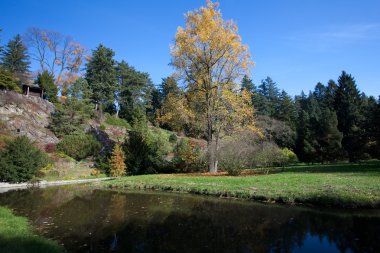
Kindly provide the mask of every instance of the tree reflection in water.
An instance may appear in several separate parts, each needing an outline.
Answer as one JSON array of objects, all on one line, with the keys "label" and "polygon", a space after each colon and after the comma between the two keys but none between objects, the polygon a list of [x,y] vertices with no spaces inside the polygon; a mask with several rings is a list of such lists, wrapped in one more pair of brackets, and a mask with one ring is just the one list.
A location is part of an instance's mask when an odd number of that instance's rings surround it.
[{"label": "tree reflection in water", "polygon": [[321,209],[323,210],[286,206],[269,205],[233,200],[222,200],[185,195],[135,192],[125,193],[97,190],[84,187],[67,187],[27,190],[9,192],[0,195],[0,204],[13,208],[18,214],[27,216],[38,230],[46,235],[63,243],[68,251],[73,252],[216,252],[269,252],[280,253],[285,252],[380,252],[380,243],[378,239],[380,232],[380,214],[378,210],[356,211]]}]

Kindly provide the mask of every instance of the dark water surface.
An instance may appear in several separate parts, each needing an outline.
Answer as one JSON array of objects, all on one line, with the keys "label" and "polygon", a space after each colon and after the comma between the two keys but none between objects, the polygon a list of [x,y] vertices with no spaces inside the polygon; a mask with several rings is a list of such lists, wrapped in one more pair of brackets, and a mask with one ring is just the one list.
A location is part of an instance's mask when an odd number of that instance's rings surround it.
[{"label": "dark water surface", "polygon": [[227,200],[184,195],[147,192],[120,192],[96,190],[83,186],[62,186],[43,189],[20,190],[0,194],[0,205],[12,208],[16,214],[28,217],[36,229],[47,237],[60,241],[69,252],[220,252],[375,252],[380,253],[380,210],[350,210],[312,209],[301,207],[270,205],[234,200]]}]

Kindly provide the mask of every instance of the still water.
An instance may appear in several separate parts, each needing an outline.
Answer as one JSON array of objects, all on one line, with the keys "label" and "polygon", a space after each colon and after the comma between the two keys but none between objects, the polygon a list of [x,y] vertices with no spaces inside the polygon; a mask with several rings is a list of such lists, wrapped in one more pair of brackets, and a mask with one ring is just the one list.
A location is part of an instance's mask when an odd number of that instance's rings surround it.
[{"label": "still water", "polygon": [[180,194],[145,192],[123,192],[95,190],[85,186],[63,186],[40,189],[19,190],[0,194],[0,205],[12,208],[16,214],[28,217],[34,227],[46,237],[57,240],[70,252],[219,252],[344,252],[380,252],[380,210],[350,210],[312,209],[301,207],[262,204],[236,200],[219,199]]}]

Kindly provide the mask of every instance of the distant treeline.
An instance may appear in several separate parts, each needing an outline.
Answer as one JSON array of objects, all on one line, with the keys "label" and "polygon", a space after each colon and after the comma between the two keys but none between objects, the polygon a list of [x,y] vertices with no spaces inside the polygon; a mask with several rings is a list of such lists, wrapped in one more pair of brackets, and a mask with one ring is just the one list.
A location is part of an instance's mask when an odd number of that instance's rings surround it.
[{"label": "distant treeline", "polygon": [[[292,148],[296,153],[301,162],[331,162],[346,159],[356,161],[360,159],[380,158],[380,100],[372,96],[367,96],[364,92],[360,92],[352,76],[343,71],[336,82],[330,79],[327,84],[317,83],[314,89],[307,95],[303,92],[293,99],[284,90],[280,91],[274,81],[269,77],[262,81],[260,85],[255,86],[247,76],[242,79],[242,87],[251,90],[254,94],[252,98],[258,121],[266,130],[267,135],[272,135],[274,141],[280,146]],[[280,128],[273,127],[273,123],[281,126],[281,122],[286,123]],[[276,130],[271,132],[271,128]],[[271,124],[267,125],[269,120]]]}]

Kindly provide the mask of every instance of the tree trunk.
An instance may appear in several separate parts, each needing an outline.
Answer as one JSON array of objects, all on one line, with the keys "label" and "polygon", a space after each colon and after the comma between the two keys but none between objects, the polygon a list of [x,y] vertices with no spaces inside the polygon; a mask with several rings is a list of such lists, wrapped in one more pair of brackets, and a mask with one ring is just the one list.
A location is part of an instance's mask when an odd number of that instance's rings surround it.
[{"label": "tree trunk", "polygon": [[215,166],[215,151],[213,146],[212,139],[208,141],[208,148],[207,152],[208,156],[208,166],[209,172],[217,172],[217,168]]}]

